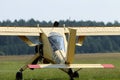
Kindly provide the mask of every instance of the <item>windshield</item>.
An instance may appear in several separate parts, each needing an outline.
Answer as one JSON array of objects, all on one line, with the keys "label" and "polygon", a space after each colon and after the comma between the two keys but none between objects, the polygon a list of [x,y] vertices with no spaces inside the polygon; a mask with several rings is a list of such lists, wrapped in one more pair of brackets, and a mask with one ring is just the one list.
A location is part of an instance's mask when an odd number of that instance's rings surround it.
[{"label": "windshield", "polygon": [[64,40],[64,39],[60,34],[55,32],[51,32],[49,35],[48,39],[49,39],[51,45],[54,52],[58,50],[60,50],[65,51]]}]

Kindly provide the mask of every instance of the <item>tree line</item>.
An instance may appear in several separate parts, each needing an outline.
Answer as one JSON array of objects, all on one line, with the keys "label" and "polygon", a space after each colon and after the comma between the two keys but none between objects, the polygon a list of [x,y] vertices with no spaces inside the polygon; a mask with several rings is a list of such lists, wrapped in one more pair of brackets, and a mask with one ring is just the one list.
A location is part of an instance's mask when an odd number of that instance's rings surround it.
[{"label": "tree line", "polygon": [[[108,52],[106,53],[110,52],[112,53],[113,52],[120,52],[120,36],[97,36],[95,37],[86,37],[84,42],[83,46],[80,47],[76,46],[76,53],[101,53]],[[34,48],[35,47],[30,47],[26,45],[23,41],[18,38],[20,37],[6,36],[0,36],[0,55],[18,55],[29,54],[33,54],[35,53]],[[38,24],[43,27],[48,26],[52,26],[53,24],[53,22],[51,21],[41,21],[32,19],[25,21],[27,20],[21,19],[20,20],[16,20],[12,21],[10,20],[0,21],[0,25],[1,27],[4,26],[27,26],[36,27],[37,25]],[[77,26],[82,27],[91,26],[95,27],[93,26],[120,26],[120,23],[117,21],[112,22],[114,23],[110,22],[106,23],[102,22],[90,21],[91,20],[86,21],[82,21],[81,19],[81,21],[69,20],[62,20],[58,21],[61,27],[64,23],[67,26]]]},{"label": "tree line", "polygon": [[[43,21],[35,20],[32,18],[28,20],[27,21],[23,19],[17,20],[17,19],[13,21],[10,20],[0,21],[0,26],[33,26],[31,27],[36,26],[37,26],[38,23],[40,26],[52,26],[53,22],[52,21],[48,21],[47,23],[47,21]],[[62,26],[63,26],[64,23],[66,26],[84,26],[82,27],[87,26],[120,26],[120,23],[117,21],[112,22],[114,23],[110,22],[105,23],[101,21],[101,22],[92,21],[88,20],[86,21],[80,20],[82,21],[70,20],[60,20],[59,22],[61,27]]]}]

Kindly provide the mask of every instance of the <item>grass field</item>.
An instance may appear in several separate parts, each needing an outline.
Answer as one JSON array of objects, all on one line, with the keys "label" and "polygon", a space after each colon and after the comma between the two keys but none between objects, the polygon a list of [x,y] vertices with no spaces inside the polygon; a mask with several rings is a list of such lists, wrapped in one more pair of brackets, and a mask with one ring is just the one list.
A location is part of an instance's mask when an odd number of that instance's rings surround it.
[{"label": "grass field", "polygon": [[[74,63],[101,63],[103,64],[108,63],[113,64],[115,65],[115,69],[83,69],[79,71],[80,78],[78,79],[74,79],[77,80],[120,80],[120,53],[108,53],[110,54],[106,53],[108,54],[79,54],[75,55],[75,59]],[[16,73],[22,65],[25,65],[23,64],[33,56],[0,56],[0,80],[15,80],[15,77]],[[28,69],[23,72],[23,74],[24,80],[69,80],[69,78],[67,74],[63,72],[58,69],[37,69],[32,71]]]}]

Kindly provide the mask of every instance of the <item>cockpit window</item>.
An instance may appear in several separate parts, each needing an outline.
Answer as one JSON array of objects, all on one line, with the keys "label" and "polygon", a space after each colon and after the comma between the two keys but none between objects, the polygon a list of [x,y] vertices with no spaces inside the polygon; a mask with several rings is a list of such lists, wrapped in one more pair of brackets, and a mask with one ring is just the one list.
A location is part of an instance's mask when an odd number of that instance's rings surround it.
[{"label": "cockpit window", "polygon": [[59,33],[53,32],[51,33],[50,33],[48,38],[52,47],[52,48],[54,52],[58,50],[62,50],[65,51],[64,40],[63,35],[62,37]]}]

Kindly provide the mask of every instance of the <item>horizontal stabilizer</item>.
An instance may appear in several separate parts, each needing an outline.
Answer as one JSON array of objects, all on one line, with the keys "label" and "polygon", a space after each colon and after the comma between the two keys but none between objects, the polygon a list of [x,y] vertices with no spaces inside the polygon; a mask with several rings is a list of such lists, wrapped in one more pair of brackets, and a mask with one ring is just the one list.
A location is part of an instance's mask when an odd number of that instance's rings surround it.
[{"label": "horizontal stabilizer", "polygon": [[114,68],[114,65],[110,64],[67,64],[69,65],[65,64],[43,64],[31,65],[32,64],[28,65],[28,68],[38,68],[36,69],[41,68]]}]

